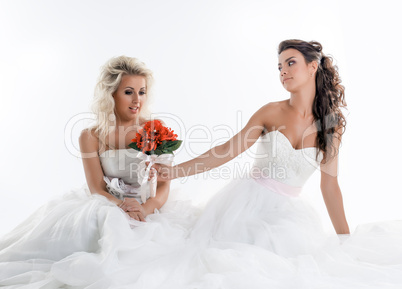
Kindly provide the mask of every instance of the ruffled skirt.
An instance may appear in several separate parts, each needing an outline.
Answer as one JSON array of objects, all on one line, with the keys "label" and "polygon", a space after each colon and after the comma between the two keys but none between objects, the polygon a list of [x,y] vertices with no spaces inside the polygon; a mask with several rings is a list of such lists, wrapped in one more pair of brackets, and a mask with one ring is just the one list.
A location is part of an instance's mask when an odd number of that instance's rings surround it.
[{"label": "ruffled skirt", "polygon": [[402,288],[402,221],[376,223],[359,226],[352,235],[340,239],[338,235],[324,232],[317,214],[303,197],[292,197],[276,193],[252,179],[242,179],[233,181],[211,199],[199,217],[199,211],[186,201],[168,201],[159,213],[147,216],[145,224],[131,219],[117,207],[101,196],[91,196],[83,189],[67,194],[61,199],[49,202],[0,241],[0,286],[7,288],[163,288],[206,288],[210,289],[277,288]]}]

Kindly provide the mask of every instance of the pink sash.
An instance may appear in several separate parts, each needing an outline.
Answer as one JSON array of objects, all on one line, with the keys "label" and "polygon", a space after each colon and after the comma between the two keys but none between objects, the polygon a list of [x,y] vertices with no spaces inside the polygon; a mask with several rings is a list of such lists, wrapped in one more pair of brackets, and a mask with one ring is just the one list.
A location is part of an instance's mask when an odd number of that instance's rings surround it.
[{"label": "pink sash", "polygon": [[303,187],[297,187],[289,185],[263,175],[260,171],[253,170],[252,177],[256,182],[272,191],[282,195],[293,197],[296,197],[300,195],[302,188]]}]

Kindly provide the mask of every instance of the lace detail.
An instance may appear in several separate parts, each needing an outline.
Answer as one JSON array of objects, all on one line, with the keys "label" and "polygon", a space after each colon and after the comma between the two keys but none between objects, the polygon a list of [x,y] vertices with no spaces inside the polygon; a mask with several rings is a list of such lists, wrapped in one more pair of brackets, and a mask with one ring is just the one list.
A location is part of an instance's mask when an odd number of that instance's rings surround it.
[{"label": "lace detail", "polygon": [[316,161],[316,147],[308,147],[300,149],[294,149],[288,139],[279,131],[271,131],[260,138],[254,163],[254,167],[259,169],[263,174],[265,176],[286,184],[298,187],[301,187],[307,180],[319,165],[322,159],[322,155],[321,151]]}]

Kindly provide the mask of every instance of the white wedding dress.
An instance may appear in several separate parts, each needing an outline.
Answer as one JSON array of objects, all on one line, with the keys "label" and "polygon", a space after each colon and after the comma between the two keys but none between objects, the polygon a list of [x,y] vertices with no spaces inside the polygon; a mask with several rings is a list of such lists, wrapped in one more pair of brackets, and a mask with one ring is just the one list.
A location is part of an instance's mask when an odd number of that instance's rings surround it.
[{"label": "white wedding dress", "polygon": [[306,288],[354,288],[402,288],[402,221],[385,222],[361,225],[349,236],[341,236],[324,232],[318,216],[310,205],[300,194],[301,188],[319,165],[323,157],[321,151],[316,159],[317,150],[312,147],[294,149],[286,136],[279,131],[271,131],[260,138],[253,167],[248,178],[234,180],[220,192],[212,198],[195,225],[189,238],[190,248],[197,248],[193,254],[191,266],[199,274],[198,287],[187,288]]},{"label": "white wedding dress", "polygon": [[[148,216],[146,223],[129,220],[125,213],[102,197],[89,195],[87,190],[79,190],[66,195],[64,199],[50,202],[0,241],[0,285],[9,288],[159,288],[212,289],[285,288],[289,289],[314,288],[402,288],[402,221],[396,221],[361,225],[348,237],[341,240],[336,234],[325,233],[315,211],[300,195],[303,185],[319,165],[322,154],[316,160],[316,148],[294,149],[285,135],[278,131],[272,131],[260,138],[253,168],[248,177],[234,180],[212,198],[198,218],[194,207],[185,202],[168,202],[159,213]],[[127,155],[125,150],[119,150],[115,156],[102,155],[101,160],[106,174],[113,178],[120,177],[134,189],[139,183],[127,177],[134,158]],[[117,169],[123,160],[126,164]]]},{"label": "white wedding dress", "polygon": [[[43,206],[12,231],[0,239],[0,288],[113,288],[115,272],[128,264],[132,268],[153,256],[146,251],[151,249],[161,257],[182,245],[195,219],[194,212],[188,202],[182,201],[170,202],[159,212],[146,216],[146,223],[133,220],[122,210],[102,196],[90,194],[88,187],[85,184],[82,188],[71,191],[59,199],[53,200]],[[107,186],[109,192],[118,197],[118,191],[123,188],[127,193],[124,197],[134,197],[141,203],[139,178],[137,172],[144,168],[139,165],[142,159],[137,157],[137,152],[130,148],[104,152],[100,156],[101,165],[105,174],[111,182],[120,186]],[[130,283],[133,274],[129,274],[125,279],[117,280],[117,284],[121,282]]]}]

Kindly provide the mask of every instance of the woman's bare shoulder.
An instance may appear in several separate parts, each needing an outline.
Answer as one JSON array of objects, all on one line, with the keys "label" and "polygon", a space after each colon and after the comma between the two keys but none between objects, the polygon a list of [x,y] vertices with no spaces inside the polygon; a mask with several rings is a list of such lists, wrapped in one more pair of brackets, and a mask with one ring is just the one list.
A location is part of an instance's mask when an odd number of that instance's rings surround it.
[{"label": "woman's bare shoulder", "polygon": [[83,130],[82,129],[79,139],[80,148],[82,152],[97,152],[99,148],[99,143],[97,134],[95,130],[95,128],[88,128]]},{"label": "woman's bare shoulder", "polygon": [[258,117],[260,118],[264,126],[265,130],[271,130],[276,128],[279,124],[283,123],[284,120],[283,120],[285,113],[287,102],[287,100],[283,100],[285,101],[270,102],[264,105],[259,111]]},{"label": "woman's bare shoulder", "polygon": [[283,101],[270,102],[266,104],[260,109],[264,111],[264,113],[268,113],[272,114],[275,113],[279,113],[283,111],[286,107],[287,100],[283,100]]},{"label": "woman's bare shoulder", "polygon": [[95,128],[86,128],[82,130],[79,138],[81,139],[79,140],[90,141],[97,141],[98,139],[98,137]]}]

